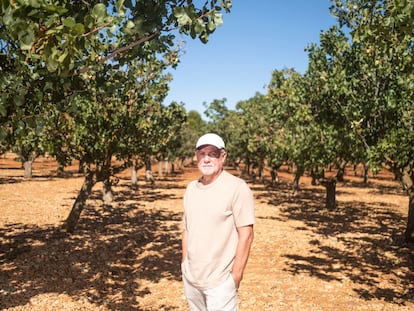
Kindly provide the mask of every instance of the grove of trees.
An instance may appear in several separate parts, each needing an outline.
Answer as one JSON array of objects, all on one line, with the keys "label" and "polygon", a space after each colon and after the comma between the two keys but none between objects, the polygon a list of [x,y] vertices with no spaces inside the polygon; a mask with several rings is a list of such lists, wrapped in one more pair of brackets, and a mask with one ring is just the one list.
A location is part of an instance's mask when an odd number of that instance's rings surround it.
[{"label": "grove of trees", "polygon": [[164,156],[177,144],[177,133],[184,123],[186,115],[183,106],[173,103],[167,107],[161,104],[168,91],[168,86],[171,76],[166,73],[166,69],[178,65],[181,37],[187,35],[207,43],[209,35],[222,23],[222,13],[230,11],[231,1],[210,1],[197,5],[191,1],[174,0],[152,1],[133,0],[81,1],[20,0],[14,1],[1,1],[0,28],[0,152],[11,150],[18,154],[25,168],[25,176],[30,177],[31,164],[37,157],[46,153],[55,157],[62,169],[74,159],[81,161],[85,176],[85,181],[64,225],[66,231],[73,232],[81,212],[94,185],[98,182],[104,182],[104,198],[110,198],[111,176],[129,166],[138,167],[143,163],[148,163],[151,157]]},{"label": "grove of trees", "polygon": [[[171,78],[166,69],[179,65],[180,45],[177,37],[181,34],[207,42],[209,37],[222,22],[222,13],[230,11],[232,1],[220,0],[207,1],[198,6],[191,1],[171,0],[153,1],[141,0],[78,1],[16,0],[1,1],[0,30],[0,152],[11,150],[18,154],[29,176],[30,164],[35,158],[46,153],[55,157],[62,169],[75,158],[83,164],[85,180],[65,225],[67,231],[72,233],[93,186],[100,180],[104,185],[104,195],[111,192],[112,176],[127,167],[138,168],[149,163],[153,159],[181,159],[192,157],[194,140],[202,131],[213,130],[223,136],[228,146],[230,164],[244,163],[246,168],[260,177],[266,167],[270,169],[275,180],[279,166],[287,164],[295,168],[294,191],[299,191],[299,179],[306,172],[327,187],[327,208],[335,208],[335,184],[342,179],[345,165],[363,164],[367,183],[369,172],[385,168],[393,172],[409,196],[407,229],[404,236],[407,242],[414,242],[414,72],[413,68],[414,2],[409,0],[332,0],[331,12],[339,22],[320,34],[320,44],[311,43],[306,49],[309,59],[308,69],[302,74],[291,68],[273,70],[265,95],[257,92],[253,98],[240,101],[234,111],[227,108],[225,99],[217,99],[206,106],[207,122],[195,111],[186,112],[182,104],[162,105]],[[324,178],[324,170],[334,165],[339,171],[335,179]]]},{"label": "grove of trees", "polygon": [[[342,179],[345,165],[362,164],[365,169],[364,178],[368,181],[368,170],[375,172],[382,168],[392,171],[399,180],[409,196],[408,219],[405,235],[406,241],[414,242],[414,92],[413,48],[414,36],[414,2],[399,0],[377,1],[332,1],[331,12],[338,18],[338,24],[320,34],[320,44],[310,44],[307,48],[310,62],[305,73],[301,74],[290,68],[274,70],[265,95],[257,94],[252,98],[238,103],[236,109],[238,123],[234,122],[234,114],[217,109],[221,113],[223,125],[232,123],[238,133],[232,137],[232,146],[238,146],[234,152],[240,155],[246,164],[252,163],[261,169],[265,166],[276,169],[283,163],[295,166],[294,191],[299,191],[299,178],[307,171],[327,187],[327,208],[335,208],[334,194],[336,181]],[[323,171],[333,164],[339,169],[337,179],[324,179]],[[229,129],[228,125],[216,127]]]}]

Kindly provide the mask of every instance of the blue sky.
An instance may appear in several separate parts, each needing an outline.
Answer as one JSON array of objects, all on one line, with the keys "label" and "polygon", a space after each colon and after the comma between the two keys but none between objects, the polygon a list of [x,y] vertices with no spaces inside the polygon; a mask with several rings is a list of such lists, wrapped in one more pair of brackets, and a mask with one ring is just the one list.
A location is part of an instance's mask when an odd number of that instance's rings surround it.
[{"label": "blue sky", "polygon": [[336,24],[336,19],[331,15],[329,8],[332,3],[328,0],[259,0],[255,1],[239,0],[233,0],[233,7],[231,13],[224,15],[224,23],[211,36],[207,44],[203,44],[197,39],[186,38],[185,52],[177,69],[172,71],[173,80],[170,84],[170,91],[164,103],[168,104],[173,101],[184,103],[187,111],[196,110],[204,117],[205,108],[203,102],[210,103],[215,99],[227,98],[226,105],[229,109],[234,109],[238,101],[248,99],[254,96],[256,92],[265,93],[265,87],[270,81],[272,71],[276,69],[293,68],[302,73],[306,70],[308,62],[307,53],[303,50],[311,43],[319,43],[319,37],[321,30],[328,30],[331,26]]}]

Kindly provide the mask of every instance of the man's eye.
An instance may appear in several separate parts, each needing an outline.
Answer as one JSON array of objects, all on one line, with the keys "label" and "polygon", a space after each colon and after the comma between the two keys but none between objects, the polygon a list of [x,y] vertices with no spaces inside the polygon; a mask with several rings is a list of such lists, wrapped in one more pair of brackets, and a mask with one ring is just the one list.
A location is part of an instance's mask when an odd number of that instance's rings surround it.
[{"label": "man's eye", "polygon": [[208,153],[208,156],[211,157],[218,158],[219,156],[220,155],[216,152],[212,152]]}]

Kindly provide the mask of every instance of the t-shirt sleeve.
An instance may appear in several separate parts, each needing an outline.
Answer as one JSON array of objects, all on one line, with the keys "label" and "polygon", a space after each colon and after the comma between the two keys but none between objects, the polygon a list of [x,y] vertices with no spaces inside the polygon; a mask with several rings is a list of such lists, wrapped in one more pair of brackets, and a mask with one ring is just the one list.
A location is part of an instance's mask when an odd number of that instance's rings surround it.
[{"label": "t-shirt sleeve", "polygon": [[250,225],[254,225],[255,221],[254,200],[252,191],[244,181],[238,185],[235,194],[233,204],[233,210],[234,220],[236,227],[241,227]]}]

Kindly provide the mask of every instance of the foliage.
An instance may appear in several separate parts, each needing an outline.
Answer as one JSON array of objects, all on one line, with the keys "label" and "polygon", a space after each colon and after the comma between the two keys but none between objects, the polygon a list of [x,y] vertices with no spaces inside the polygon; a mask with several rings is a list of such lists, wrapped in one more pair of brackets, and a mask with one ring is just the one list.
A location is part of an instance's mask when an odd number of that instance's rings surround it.
[{"label": "foliage", "polygon": [[186,121],[183,125],[182,130],[178,134],[180,142],[179,147],[175,149],[177,157],[183,161],[186,159],[190,159],[194,157],[195,144],[197,140],[205,131],[206,122],[202,118],[200,114],[196,110],[192,110],[187,113]]},{"label": "foliage", "polygon": [[236,107],[240,121],[238,122],[231,122],[236,125],[235,127],[235,135],[237,151],[233,152],[248,165],[254,165],[263,168],[265,164],[265,159],[271,157],[271,153],[269,152],[273,146],[273,125],[271,121],[271,107],[263,94],[256,93],[255,96],[247,100],[238,102]]},{"label": "foliage", "polygon": [[[192,1],[170,0],[156,1],[148,0],[65,1],[34,0],[30,1],[0,1],[0,66],[2,73],[0,84],[1,149],[6,150],[11,147],[20,147],[20,153],[39,153],[46,150],[57,158],[62,167],[76,157],[87,165],[85,180],[66,223],[66,230],[72,232],[94,183],[104,181],[108,186],[110,176],[126,166],[135,158],[168,154],[168,149],[176,147],[175,133],[181,128],[185,118],[183,107],[176,104],[166,107],[160,105],[167,93],[170,76],[162,74],[167,68],[178,64],[176,33],[186,34],[205,42],[222,22],[221,11],[230,12],[231,1],[209,1],[198,7]],[[123,164],[116,167],[112,165],[113,156]]]},{"label": "foliage", "polygon": [[[120,70],[136,59],[146,61],[156,58],[165,58],[169,66],[175,66],[179,61],[174,47],[176,31],[207,42],[209,35],[222,23],[221,12],[230,10],[232,1],[210,1],[198,7],[191,1],[166,0],[162,1],[138,1],[122,0],[92,1],[63,1],[35,0],[31,1],[1,1],[0,32],[0,65],[2,73],[0,80],[0,106],[1,128],[0,134],[2,149],[6,149],[15,143],[15,129],[21,128],[22,124],[17,124],[12,120],[25,120],[27,113],[31,119],[35,110],[37,124],[47,124],[51,105],[55,105],[58,111],[52,115],[58,116],[71,109],[71,96],[86,92],[92,93],[97,84],[89,83],[90,78],[99,76],[99,72],[109,64],[116,66]],[[38,132],[27,135],[38,136]],[[29,132],[33,127],[26,127]],[[158,69],[147,69],[154,72]],[[49,149],[57,149],[53,145]],[[52,124],[60,123],[54,120]],[[60,131],[51,129],[55,133]]]}]

